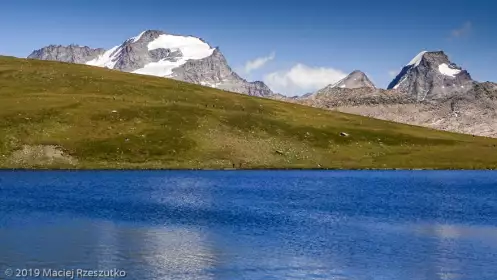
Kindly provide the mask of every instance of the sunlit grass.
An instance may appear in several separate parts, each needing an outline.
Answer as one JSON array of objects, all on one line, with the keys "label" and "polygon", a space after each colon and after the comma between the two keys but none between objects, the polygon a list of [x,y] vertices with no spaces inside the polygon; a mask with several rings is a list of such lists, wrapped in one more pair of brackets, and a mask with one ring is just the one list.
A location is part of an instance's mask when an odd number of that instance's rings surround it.
[{"label": "sunlit grass", "polygon": [[[0,167],[7,168],[256,168],[490,168],[497,168],[497,140],[438,131],[312,108],[294,104],[231,93],[163,78],[137,75],[87,66],[53,62],[0,57]],[[55,161],[46,164],[12,161],[12,154],[26,146],[55,146],[76,160],[72,166]],[[349,137],[340,137],[340,132],[348,133]]]}]

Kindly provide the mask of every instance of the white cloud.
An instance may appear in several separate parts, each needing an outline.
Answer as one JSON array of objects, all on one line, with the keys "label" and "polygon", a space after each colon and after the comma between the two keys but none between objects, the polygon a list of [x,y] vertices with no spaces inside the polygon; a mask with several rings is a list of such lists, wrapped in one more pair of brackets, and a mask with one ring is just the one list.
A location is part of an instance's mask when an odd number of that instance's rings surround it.
[{"label": "white cloud", "polygon": [[245,71],[247,74],[253,71],[262,67],[268,62],[274,59],[275,57],[275,52],[273,52],[268,56],[264,57],[260,57],[253,60],[247,61],[245,65]]},{"label": "white cloud", "polygon": [[466,36],[472,31],[472,24],[470,21],[466,21],[460,28],[452,30],[451,33],[451,38],[458,38]]},{"label": "white cloud", "polygon": [[311,67],[299,63],[292,67],[291,69],[270,73],[264,76],[264,82],[275,92],[290,96],[295,95],[299,95],[315,91],[338,81],[346,76],[344,72],[332,68],[318,67]]}]

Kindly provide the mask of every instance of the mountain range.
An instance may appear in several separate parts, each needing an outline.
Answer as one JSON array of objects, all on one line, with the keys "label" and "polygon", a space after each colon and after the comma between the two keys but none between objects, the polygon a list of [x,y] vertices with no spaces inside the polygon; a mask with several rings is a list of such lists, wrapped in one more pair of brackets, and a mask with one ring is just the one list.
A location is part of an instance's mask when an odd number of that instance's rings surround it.
[{"label": "mountain range", "polygon": [[365,74],[359,71],[355,71],[345,78],[346,81],[357,80],[352,86],[334,84],[326,87],[310,95],[286,100],[311,106],[336,110],[343,112],[362,115],[374,118],[456,132],[484,136],[497,137],[497,84],[490,82],[481,83],[473,80],[468,72],[449,60],[448,56],[442,51],[423,51],[406,64],[385,90],[374,87]]},{"label": "mountain range", "polygon": [[147,30],[134,37],[127,39],[119,45],[107,50],[100,48],[91,48],[87,46],[69,45],[70,46],[51,45],[32,52],[28,57],[33,59],[50,60],[104,67],[122,71],[170,78],[229,91],[263,97],[268,97],[274,93],[261,81],[249,82],[242,78],[231,69],[218,47],[214,48],[198,37],[167,34],[161,31],[153,30]]},{"label": "mountain range", "polygon": [[233,71],[218,47],[213,48],[202,39],[191,36],[174,35],[155,30],[147,30],[108,50],[75,45],[64,46],[52,45],[34,51],[27,57],[32,59],[51,60],[102,67],[139,74],[165,77],[233,92],[275,99],[366,116],[375,118],[457,132],[484,136],[497,137],[497,84],[489,82],[481,83],[473,80],[469,72],[454,64],[443,51],[424,51],[418,54],[402,68],[386,89],[377,88],[364,72],[356,70],[343,79],[315,92],[291,98],[280,94],[275,94],[261,81],[248,82]]}]

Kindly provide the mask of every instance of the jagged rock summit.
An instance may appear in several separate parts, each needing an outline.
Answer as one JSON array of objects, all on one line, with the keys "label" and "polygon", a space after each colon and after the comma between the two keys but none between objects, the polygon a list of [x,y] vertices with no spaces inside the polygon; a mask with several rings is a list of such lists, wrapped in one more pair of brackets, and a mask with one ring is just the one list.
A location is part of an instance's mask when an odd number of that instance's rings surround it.
[{"label": "jagged rock summit", "polygon": [[336,83],[332,85],[329,85],[333,88],[346,88],[350,89],[361,88],[365,87],[368,88],[372,88],[372,89],[376,88],[375,86],[367,76],[366,74],[361,71],[357,70],[355,70],[348,75],[344,78]]},{"label": "jagged rock summit", "polygon": [[68,46],[54,45],[50,45],[41,49],[33,51],[27,58],[34,58],[44,60],[52,60],[71,63],[83,64],[90,60],[94,59],[101,55],[106,51],[101,48],[95,49],[85,46],[81,46],[72,44]]},{"label": "jagged rock summit", "polygon": [[342,94],[368,93],[366,92],[376,91],[376,87],[367,76],[366,74],[359,70],[355,70],[348,75],[344,78],[333,84],[331,84],[311,94],[307,94],[298,98],[301,99],[324,99],[322,98],[330,99],[334,99],[341,98]]},{"label": "jagged rock summit", "polygon": [[408,94],[420,101],[442,99],[458,94],[462,94],[471,90],[472,86],[474,82],[468,72],[450,61],[447,55],[442,51],[430,51],[432,52],[423,51],[413,58],[408,64],[404,66],[400,72],[389,85],[388,89],[397,91]]},{"label": "jagged rock summit", "polygon": [[32,59],[53,60],[65,62],[84,64],[140,74],[171,78],[197,84],[250,95],[265,97],[273,95],[272,91],[261,81],[249,82],[237,75],[229,66],[226,60],[218,48],[214,48],[198,37],[168,34],[162,31],[154,30],[147,30],[134,37],[127,39],[123,43],[108,50],[100,49],[95,49],[73,45],[67,46],[56,46],[52,45],[32,52],[28,57]]}]

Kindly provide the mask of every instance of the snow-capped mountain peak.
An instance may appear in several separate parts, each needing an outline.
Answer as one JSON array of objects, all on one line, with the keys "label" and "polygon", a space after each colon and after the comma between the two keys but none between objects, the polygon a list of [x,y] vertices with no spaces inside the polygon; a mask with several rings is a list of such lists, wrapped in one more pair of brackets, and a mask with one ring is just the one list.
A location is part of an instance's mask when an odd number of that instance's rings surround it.
[{"label": "snow-capped mountain peak", "polygon": [[120,44],[107,50],[101,49],[58,47],[55,51],[46,47],[32,53],[29,58],[52,60],[59,60],[63,57],[65,62],[71,62],[113,69],[132,73],[165,77],[251,95],[268,96],[273,94],[269,88],[261,82],[248,82],[233,72],[218,48],[214,48],[200,38],[192,36],[175,35],[156,30],[146,30],[137,35],[126,40]]},{"label": "snow-capped mountain peak", "polygon": [[389,84],[388,89],[392,89],[415,96],[419,100],[442,98],[450,94],[462,93],[469,90],[472,86],[473,82],[469,73],[451,62],[446,54],[442,51],[423,51],[417,55],[406,65],[403,68],[393,81]]},{"label": "snow-capped mountain peak", "polygon": [[120,45],[112,48],[96,58],[85,63],[89,65],[103,67],[136,73],[164,77],[169,77],[173,74],[172,70],[185,64],[188,60],[195,59],[202,59],[212,55],[214,49],[197,37],[176,35],[167,34],[161,31],[153,30],[147,30],[134,37],[127,39]]}]

